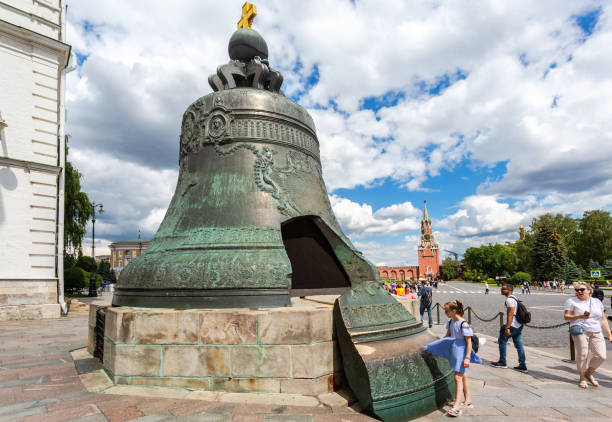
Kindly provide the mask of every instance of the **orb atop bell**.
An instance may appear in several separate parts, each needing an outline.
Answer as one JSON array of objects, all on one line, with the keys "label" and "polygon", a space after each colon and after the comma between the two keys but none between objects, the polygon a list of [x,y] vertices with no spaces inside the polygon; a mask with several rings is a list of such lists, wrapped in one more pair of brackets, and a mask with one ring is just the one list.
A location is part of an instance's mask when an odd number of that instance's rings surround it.
[{"label": "orb atop bell", "polygon": [[121,272],[113,302],[114,306],[130,306],[176,308],[213,308],[290,306],[290,295],[342,293],[361,282],[378,279],[376,268],[356,249],[342,231],[333,213],[322,175],[318,139],[312,117],[297,103],[285,97],[280,90],[283,80],[282,74],[269,66],[267,46],[260,34],[250,28],[256,9],[243,8],[243,16],[229,42],[230,61],[208,78],[214,92],[197,99],[184,113],[181,127],[178,183],[164,219],[147,249]]},{"label": "orb atop bell", "polygon": [[229,42],[228,49],[230,60],[250,61],[256,57],[263,59],[268,59],[268,48],[266,43],[262,36],[255,30],[248,28],[239,28],[232,35]]}]

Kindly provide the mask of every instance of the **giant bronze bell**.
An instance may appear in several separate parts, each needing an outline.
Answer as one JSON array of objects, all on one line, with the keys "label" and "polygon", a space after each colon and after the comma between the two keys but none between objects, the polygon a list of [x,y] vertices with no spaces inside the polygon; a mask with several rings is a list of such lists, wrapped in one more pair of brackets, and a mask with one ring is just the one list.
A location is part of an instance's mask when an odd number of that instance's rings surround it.
[{"label": "giant bronze bell", "polygon": [[209,82],[214,91],[191,104],[183,115],[179,162],[180,170],[175,192],[164,219],[145,252],[122,271],[113,300],[115,306],[202,308],[289,306],[291,294],[340,293],[361,282],[379,278],[375,267],[358,252],[343,233],[332,211],[322,175],[318,141],[312,117],[300,106],[281,93],[282,75],[269,67],[267,44],[257,32],[249,28],[240,28],[232,35],[229,45],[230,62],[219,67]]}]

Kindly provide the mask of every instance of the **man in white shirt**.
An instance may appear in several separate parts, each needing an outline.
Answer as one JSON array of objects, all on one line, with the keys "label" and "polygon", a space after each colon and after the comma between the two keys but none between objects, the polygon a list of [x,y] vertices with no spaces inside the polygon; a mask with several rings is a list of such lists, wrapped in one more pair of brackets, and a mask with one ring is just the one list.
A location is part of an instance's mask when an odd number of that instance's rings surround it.
[{"label": "man in white shirt", "polygon": [[506,356],[507,342],[511,337],[518,354],[519,365],[512,369],[528,374],[526,363],[525,353],[521,338],[523,326],[514,316],[518,307],[518,302],[516,298],[512,296],[513,288],[512,284],[503,284],[500,293],[506,297],[505,304],[506,316],[504,324],[501,328],[498,340],[499,350],[499,360],[490,364],[498,368],[507,368]]}]

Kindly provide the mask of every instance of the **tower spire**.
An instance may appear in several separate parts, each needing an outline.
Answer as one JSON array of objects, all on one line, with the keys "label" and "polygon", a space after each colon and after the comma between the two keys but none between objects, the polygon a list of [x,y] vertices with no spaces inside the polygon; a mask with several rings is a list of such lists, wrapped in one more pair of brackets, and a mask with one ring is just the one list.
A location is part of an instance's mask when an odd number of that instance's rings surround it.
[{"label": "tower spire", "polygon": [[426,200],[424,200],[424,209],[423,220],[429,220],[428,212],[427,207]]}]

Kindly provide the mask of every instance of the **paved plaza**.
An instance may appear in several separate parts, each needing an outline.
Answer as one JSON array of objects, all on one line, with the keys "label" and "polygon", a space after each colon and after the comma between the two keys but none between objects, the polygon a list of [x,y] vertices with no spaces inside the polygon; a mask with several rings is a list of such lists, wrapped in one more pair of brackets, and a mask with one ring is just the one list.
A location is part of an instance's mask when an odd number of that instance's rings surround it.
[{"label": "paved plaza", "polygon": [[[74,360],[71,351],[84,348],[87,343],[87,314],[72,314],[68,317],[55,320],[6,322],[0,325],[0,421],[83,421],[138,421],[147,422],[168,420],[191,421],[296,421],[375,421],[368,416],[358,413],[358,406],[340,402],[299,407],[300,398],[296,397],[292,403],[283,402],[279,394],[253,394],[236,402],[212,401],[203,391],[201,397],[209,399],[185,399],[174,389],[152,388],[114,387],[101,393],[94,392],[83,383],[83,374],[99,368],[93,360]],[[465,412],[461,419],[468,421],[551,421],[599,421],[612,419],[612,371],[602,370],[597,375],[602,386],[584,391],[578,388],[573,365],[550,353],[548,349],[527,347],[529,374],[490,367],[487,363],[497,359],[497,346],[494,338],[490,338],[479,353],[485,360],[486,365],[475,365],[469,372],[476,408]],[[418,421],[449,420],[442,411],[436,411]],[[509,365],[515,364],[516,354],[509,345]],[[433,333],[442,334],[443,326],[434,326]],[[502,301],[492,295],[488,300]]]}]

